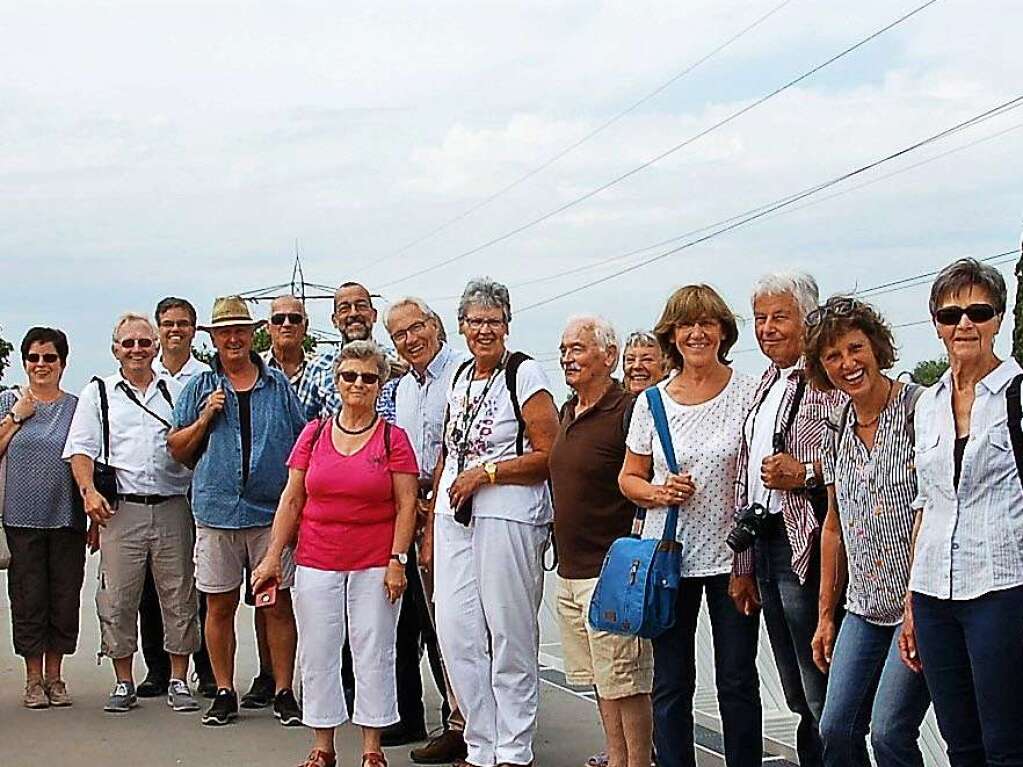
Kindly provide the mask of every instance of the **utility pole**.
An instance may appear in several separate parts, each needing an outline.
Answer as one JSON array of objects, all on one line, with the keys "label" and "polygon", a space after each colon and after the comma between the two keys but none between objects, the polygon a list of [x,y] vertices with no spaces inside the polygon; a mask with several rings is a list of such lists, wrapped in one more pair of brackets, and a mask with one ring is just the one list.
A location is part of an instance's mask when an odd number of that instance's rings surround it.
[{"label": "utility pole", "polygon": [[1020,257],[1015,267],[1015,274],[1017,281],[1014,315],[1012,354],[1016,361],[1023,365],[1023,235],[1021,237]]}]

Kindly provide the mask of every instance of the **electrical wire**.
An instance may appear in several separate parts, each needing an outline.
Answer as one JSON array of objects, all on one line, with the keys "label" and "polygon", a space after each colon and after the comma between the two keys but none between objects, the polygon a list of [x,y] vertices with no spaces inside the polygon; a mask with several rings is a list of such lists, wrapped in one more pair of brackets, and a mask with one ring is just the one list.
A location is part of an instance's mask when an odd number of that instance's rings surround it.
[{"label": "electrical wire", "polygon": [[643,163],[580,196],[544,214],[470,249],[457,254],[393,280],[383,283],[382,288],[412,279],[473,255],[519,234],[597,195],[650,167],[658,162],[728,124],[855,51],[939,1],[928,0],[920,5],[833,56],[692,136]]}]

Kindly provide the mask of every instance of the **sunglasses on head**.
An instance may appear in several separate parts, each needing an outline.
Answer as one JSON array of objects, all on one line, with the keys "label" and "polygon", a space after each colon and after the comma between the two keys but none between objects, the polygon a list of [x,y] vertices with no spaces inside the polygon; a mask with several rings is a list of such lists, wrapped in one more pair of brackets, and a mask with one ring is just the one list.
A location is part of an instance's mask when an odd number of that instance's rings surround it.
[{"label": "sunglasses on head", "polygon": [[993,306],[985,303],[975,303],[963,308],[955,305],[943,307],[935,311],[934,316],[935,321],[942,325],[953,326],[959,324],[964,314],[972,323],[982,323],[992,320],[997,314]]},{"label": "sunglasses on head", "polygon": [[828,300],[826,303],[811,311],[806,315],[805,324],[808,328],[814,328],[818,326],[828,318],[842,318],[851,315],[856,308],[858,303],[855,299],[847,297],[836,297]]},{"label": "sunglasses on head", "polygon": [[122,348],[127,349],[133,349],[137,344],[139,348],[145,349],[152,347],[155,342],[149,338],[142,338],[136,339],[128,338],[120,341],[119,343]]},{"label": "sunglasses on head", "polygon": [[361,372],[344,370],[339,373],[340,378],[345,382],[350,384],[356,382],[359,378],[365,385],[376,385],[380,380],[380,375],[376,373]]},{"label": "sunglasses on head", "polygon": [[59,355],[55,353],[29,353],[25,355],[25,360],[30,363],[38,363],[41,361],[50,364],[56,363],[59,359]]},{"label": "sunglasses on head", "polygon": [[284,325],[286,320],[293,325],[300,325],[305,321],[305,317],[301,314],[297,313],[278,313],[272,315],[270,319],[271,324],[278,326]]}]

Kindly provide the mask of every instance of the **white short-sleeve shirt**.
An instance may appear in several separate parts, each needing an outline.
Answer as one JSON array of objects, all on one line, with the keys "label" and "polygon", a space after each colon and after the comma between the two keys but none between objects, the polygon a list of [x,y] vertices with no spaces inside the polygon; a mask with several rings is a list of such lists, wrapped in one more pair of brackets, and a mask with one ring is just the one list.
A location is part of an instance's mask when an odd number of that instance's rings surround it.
[{"label": "white short-sleeve shirt", "polygon": [[[495,375],[485,399],[468,428],[464,468],[478,467],[490,462],[498,463],[516,458],[516,441],[519,426],[506,383],[506,373],[502,367]],[[538,525],[549,524],[554,517],[547,482],[531,485],[485,485],[478,489],[473,497],[473,515],[482,518],[498,518]],[[469,380],[472,368],[471,364],[453,382],[448,394],[448,418],[445,433],[446,458],[438,489],[435,513],[453,515],[448,498],[448,491],[458,474],[459,443],[456,437],[463,429],[467,401],[466,390],[469,386],[468,404],[469,412],[474,412],[487,380]],[[540,365],[535,360],[524,360],[518,368],[516,382],[518,400],[521,406],[541,390],[550,393],[550,385]],[[524,453],[532,452],[532,448],[527,435],[524,442]]]},{"label": "white short-sleeve shirt", "polygon": [[[727,386],[713,399],[692,406],[676,403],[667,392],[667,381],[659,384],[680,473],[690,473],[697,491],[680,509],[676,538],[682,545],[682,577],[707,577],[731,572],[733,556],[725,541],[734,524],[734,494],[737,458],[742,438],[743,421],[752,404],[757,384],[752,378],[733,371]],[[640,395],[636,403],[627,439],[627,447],[636,455],[653,455],[653,484],[663,484],[669,471],[655,427],[646,395]],[[664,530],[668,508],[647,509],[642,538],[660,538]]]}]

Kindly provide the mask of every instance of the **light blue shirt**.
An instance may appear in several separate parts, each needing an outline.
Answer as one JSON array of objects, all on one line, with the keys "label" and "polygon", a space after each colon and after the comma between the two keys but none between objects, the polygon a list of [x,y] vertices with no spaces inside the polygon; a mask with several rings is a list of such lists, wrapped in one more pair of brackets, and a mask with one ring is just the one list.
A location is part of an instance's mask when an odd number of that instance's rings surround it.
[{"label": "light blue shirt", "polygon": [[1015,361],[1009,358],[976,384],[969,438],[964,452],[958,489],[953,485],[955,428],[952,407],[951,370],[921,396],[915,411],[915,462],[919,489],[913,507],[924,511],[917,537],[909,587],[913,591],[941,599],[970,600],[990,592],[1023,585],[1023,493],[1009,436],[1005,392],[1014,377],[1023,371]]},{"label": "light blue shirt", "polygon": [[[341,349],[341,345],[337,345],[320,353],[308,362],[301,380],[296,387],[296,393],[305,413],[307,419],[329,417],[340,411],[342,403],[335,384],[334,363]],[[391,423],[395,423],[395,393],[399,379],[390,379],[381,388],[376,407],[378,415]]]}]

